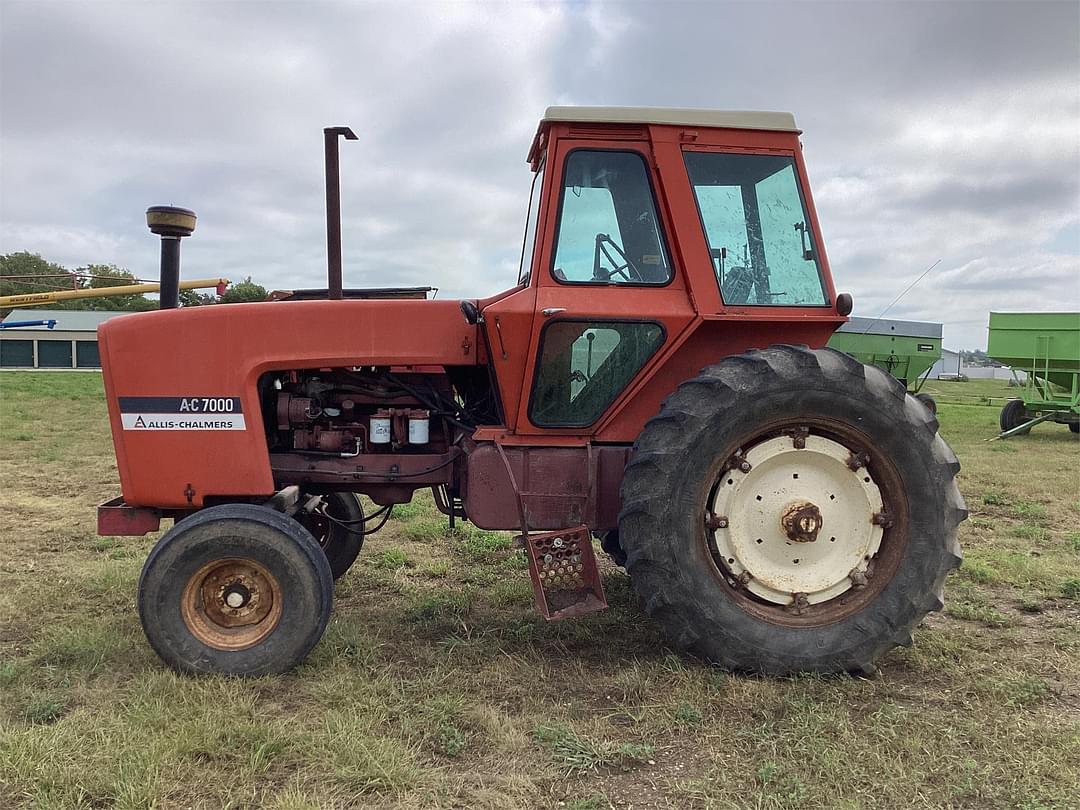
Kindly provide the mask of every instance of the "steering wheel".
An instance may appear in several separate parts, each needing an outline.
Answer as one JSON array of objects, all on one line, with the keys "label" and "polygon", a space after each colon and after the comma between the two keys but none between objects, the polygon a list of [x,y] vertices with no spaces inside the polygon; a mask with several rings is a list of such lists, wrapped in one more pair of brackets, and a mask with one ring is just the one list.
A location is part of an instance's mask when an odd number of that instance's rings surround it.
[{"label": "steering wheel", "polygon": [[[593,276],[593,280],[604,281],[610,281],[613,276],[619,275],[623,277],[626,282],[644,281],[644,277],[638,269],[627,256],[622,248],[611,238],[609,234],[597,233],[595,239]],[[602,267],[602,257],[606,259],[612,269],[608,270]],[[609,250],[609,245],[622,261],[621,265]]]}]

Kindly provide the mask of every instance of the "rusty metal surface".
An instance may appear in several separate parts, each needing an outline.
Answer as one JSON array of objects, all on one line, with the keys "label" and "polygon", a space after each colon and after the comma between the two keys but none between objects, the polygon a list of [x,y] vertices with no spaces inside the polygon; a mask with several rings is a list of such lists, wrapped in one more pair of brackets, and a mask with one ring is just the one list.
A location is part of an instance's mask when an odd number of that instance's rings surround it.
[{"label": "rusty metal surface", "polygon": [[188,513],[176,510],[164,510],[148,507],[128,506],[122,497],[116,497],[99,505],[97,516],[97,535],[102,536],[140,536],[159,530],[161,518],[172,518],[177,519]]},{"label": "rusty metal surface", "polygon": [[335,455],[317,455],[309,453],[271,453],[270,460],[275,479],[284,483],[328,483],[364,482],[373,484],[402,482],[417,486],[448,484],[453,481],[454,463],[461,455],[454,449],[444,453],[363,453],[345,458]]},{"label": "rusty metal surface", "polygon": [[499,444],[484,442],[467,448],[464,472],[463,498],[470,520],[484,529],[520,529],[522,521],[518,511],[514,482],[520,494],[526,523],[529,530],[549,531],[570,525],[587,524],[595,531],[616,529],[619,506],[619,489],[626,460],[630,451],[628,447],[531,447],[500,445],[508,461],[504,464],[499,453]]},{"label": "rusty metal surface", "polygon": [[589,526],[580,525],[571,529],[532,535],[522,539],[528,560],[537,608],[547,621],[552,621],[584,615],[607,607],[591,541]]},{"label": "rusty metal surface", "polygon": [[201,567],[188,581],[181,596],[181,615],[190,632],[203,644],[218,650],[235,651],[247,649],[261,642],[278,626],[283,610],[283,599],[279,583],[263,565],[251,559],[227,558],[212,561]]},{"label": "rusty metal surface", "polygon": [[786,535],[791,542],[798,543],[807,543],[815,541],[823,523],[821,512],[815,504],[808,502],[803,502],[789,505],[781,518],[781,524]]}]

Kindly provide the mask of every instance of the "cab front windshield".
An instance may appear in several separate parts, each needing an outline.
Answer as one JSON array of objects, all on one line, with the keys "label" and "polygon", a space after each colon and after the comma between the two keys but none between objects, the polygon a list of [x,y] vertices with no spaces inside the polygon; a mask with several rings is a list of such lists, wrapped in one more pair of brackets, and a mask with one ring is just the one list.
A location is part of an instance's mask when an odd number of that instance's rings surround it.
[{"label": "cab front windshield", "polygon": [[793,157],[779,155],[741,154],[690,151],[685,153],[685,163],[698,205],[716,276],[726,305],[822,306],[827,304],[818,255],[804,202],[798,185]]}]

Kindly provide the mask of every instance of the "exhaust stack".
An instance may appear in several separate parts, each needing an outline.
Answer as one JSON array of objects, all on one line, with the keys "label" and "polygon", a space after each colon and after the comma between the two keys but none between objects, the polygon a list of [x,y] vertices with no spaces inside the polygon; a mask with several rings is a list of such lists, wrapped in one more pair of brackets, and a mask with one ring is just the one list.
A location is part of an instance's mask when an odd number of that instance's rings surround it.
[{"label": "exhaust stack", "polygon": [[328,299],[339,300],[343,297],[340,195],[339,153],[338,135],[348,140],[359,140],[349,127],[325,127],[324,132],[324,145],[326,190],[328,269]]},{"label": "exhaust stack", "polygon": [[159,309],[177,308],[179,304],[180,251],[180,240],[191,235],[195,228],[197,217],[193,211],[179,207],[167,206],[152,206],[146,210],[147,224],[151,232],[161,237]]}]

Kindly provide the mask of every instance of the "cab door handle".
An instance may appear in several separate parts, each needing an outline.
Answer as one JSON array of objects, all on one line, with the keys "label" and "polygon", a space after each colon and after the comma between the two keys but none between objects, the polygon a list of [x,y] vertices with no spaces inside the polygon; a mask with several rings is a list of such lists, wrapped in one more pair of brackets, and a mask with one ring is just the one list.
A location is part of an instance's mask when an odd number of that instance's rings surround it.
[{"label": "cab door handle", "polygon": [[566,308],[556,307],[550,307],[542,309],[542,315],[545,317],[549,317],[566,311]]}]

